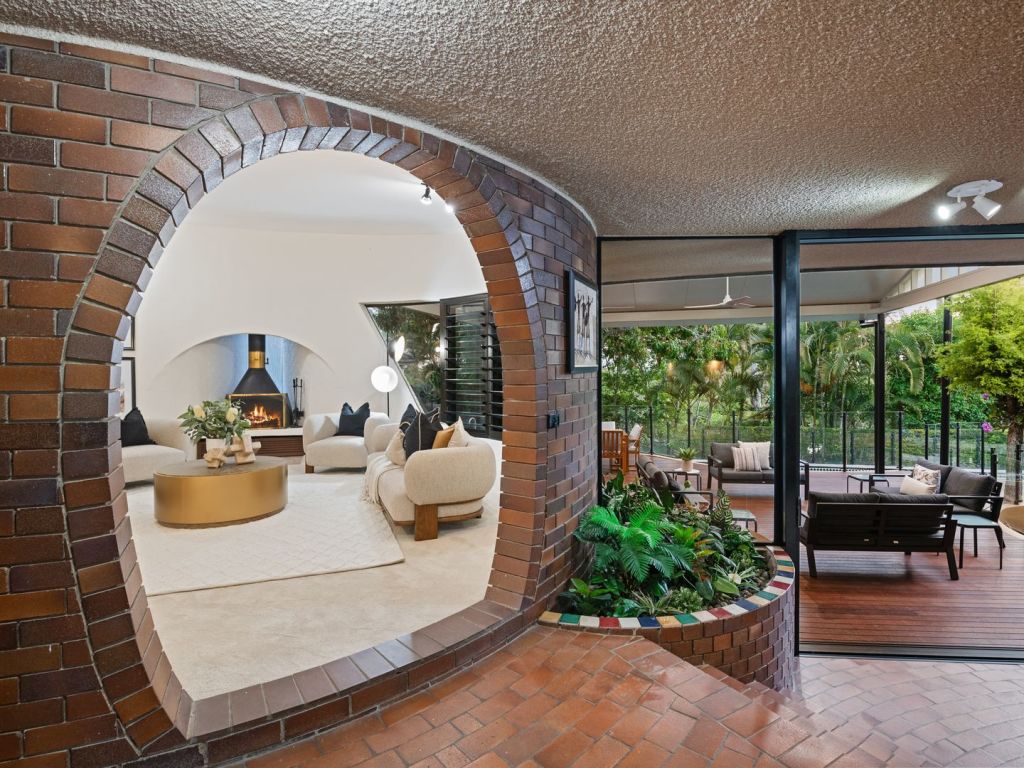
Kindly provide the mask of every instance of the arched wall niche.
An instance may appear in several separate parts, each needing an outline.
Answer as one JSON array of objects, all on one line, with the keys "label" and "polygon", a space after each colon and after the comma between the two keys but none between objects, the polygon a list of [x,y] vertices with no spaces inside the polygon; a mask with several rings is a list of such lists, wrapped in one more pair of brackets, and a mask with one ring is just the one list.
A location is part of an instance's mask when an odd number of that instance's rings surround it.
[{"label": "arched wall niche", "polygon": [[[596,479],[596,376],[565,373],[563,274],[570,267],[595,278],[595,233],[575,206],[536,180],[447,140],[336,104],[183,65],[96,47],[0,34],[23,81],[11,94],[14,134],[0,134],[10,191],[19,195],[0,254],[9,283],[5,328],[7,351],[0,373],[10,385],[0,447],[10,468],[0,499],[7,510],[0,611],[5,643],[23,652],[12,676],[16,707],[29,719],[39,700],[59,703],[59,713],[41,723],[5,728],[11,759],[68,751],[73,765],[108,765],[160,759],[213,765],[324,729],[417,690],[492,651],[540,615],[572,571],[570,538],[578,515],[591,501]],[[120,454],[116,368],[125,335],[164,249],[188,211],[232,173],[279,153],[305,150],[359,152],[409,170],[452,205],[480,260],[495,313],[505,369],[505,410],[499,532],[487,598],[460,614],[373,650],[376,670],[351,657],[242,691],[193,702],[181,689],[154,629],[127,522]],[[48,129],[24,103],[49,109]],[[558,409],[562,426],[548,431],[546,414]],[[39,211],[50,205],[50,224]]]}]

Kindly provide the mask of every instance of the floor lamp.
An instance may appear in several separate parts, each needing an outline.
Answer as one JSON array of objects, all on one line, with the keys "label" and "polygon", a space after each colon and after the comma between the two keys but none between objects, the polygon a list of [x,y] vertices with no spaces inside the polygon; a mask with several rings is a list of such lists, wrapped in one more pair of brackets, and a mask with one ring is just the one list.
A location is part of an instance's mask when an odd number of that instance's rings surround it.
[{"label": "floor lamp", "polygon": [[[377,392],[386,393],[387,414],[390,419],[390,392],[396,388],[399,380],[397,372],[391,368],[389,355],[390,341],[387,336],[385,350],[385,365],[376,367],[371,373],[371,384]],[[395,344],[396,350],[396,362],[401,353],[397,352],[400,345],[403,354],[405,345],[404,336],[398,339]]]}]

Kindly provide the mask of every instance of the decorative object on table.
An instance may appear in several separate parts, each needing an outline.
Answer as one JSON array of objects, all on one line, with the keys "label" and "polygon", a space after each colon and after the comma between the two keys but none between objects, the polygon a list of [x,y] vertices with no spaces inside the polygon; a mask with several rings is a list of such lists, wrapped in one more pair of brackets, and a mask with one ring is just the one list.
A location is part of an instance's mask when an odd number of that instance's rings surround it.
[{"label": "decorative object on table", "polygon": [[303,379],[299,378],[293,378],[292,386],[293,388],[293,401],[295,404],[293,409],[292,420],[293,424],[298,427],[302,426],[304,419],[303,401],[304,387]]},{"label": "decorative object on table", "polygon": [[208,400],[199,405],[189,405],[184,413],[179,415],[182,427],[194,444],[202,440],[206,440],[206,451],[203,457],[209,468],[218,469],[224,465],[232,452],[232,445],[235,438],[242,438],[251,423],[241,415],[239,408],[233,405],[228,398],[220,400]]},{"label": "decorative object on table", "polygon": [[118,389],[120,400],[119,416],[123,418],[135,407],[136,397],[135,374],[135,358],[128,357],[121,360],[119,367],[121,372],[120,383]]},{"label": "decorative object on table", "polygon": [[251,435],[247,434],[233,436],[230,448],[226,452],[234,456],[236,464],[246,464],[255,462],[256,454],[261,447],[261,443],[253,441]]},{"label": "decorative object on table", "polygon": [[681,461],[682,469],[686,472],[693,472],[694,460],[697,452],[691,447],[687,446],[678,450],[678,456]]},{"label": "decorative object on table", "polygon": [[581,276],[570,268],[567,272],[567,321],[566,325],[568,368],[570,373],[592,372],[598,370],[598,332],[599,310],[598,292],[595,285]]}]

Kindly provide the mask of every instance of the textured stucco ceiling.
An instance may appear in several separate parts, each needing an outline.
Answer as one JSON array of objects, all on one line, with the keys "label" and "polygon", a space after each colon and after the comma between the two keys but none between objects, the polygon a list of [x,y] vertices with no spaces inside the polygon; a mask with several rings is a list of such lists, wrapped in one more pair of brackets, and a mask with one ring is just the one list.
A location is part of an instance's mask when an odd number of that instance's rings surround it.
[{"label": "textured stucco ceiling", "polygon": [[[6,0],[0,21],[132,44],[250,72],[420,121],[502,156],[554,183],[587,208],[602,235],[774,233],[786,228],[934,225],[933,207],[948,187],[965,180],[993,177],[1008,184],[996,197],[1005,207],[993,223],[1024,222],[1024,167],[1024,4],[1017,0],[780,0],[507,2],[503,0],[329,0],[317,3],[288,0],[127,0],[87,3],[68,0]],[[954,223],[979,224],[984,220],[968,209]]]}]

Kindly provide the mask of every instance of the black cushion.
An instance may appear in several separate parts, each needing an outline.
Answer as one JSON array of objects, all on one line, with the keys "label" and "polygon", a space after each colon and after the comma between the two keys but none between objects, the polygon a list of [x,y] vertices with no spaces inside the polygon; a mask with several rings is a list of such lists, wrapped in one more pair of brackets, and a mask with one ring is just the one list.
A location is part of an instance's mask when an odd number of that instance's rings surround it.
[{"label": "black cushion", "polygon": [[414,406],[410,403],[399,420],[400,427],[404,432],[408,425],[412,423],[418,412]]},{"label": "black cushion", "polygon": [[370,407],[368,402],[364,404],[354,411],[346,401],[342,408],[339,419],[339,426],[335,434],[347,436],[363,436],[365,424],[370,415]]},{"label": "black cushion", "polygon": [[952,501],[977,513],[982,511],[986,502],[986,498],[972,499],[954,498],[964,496],[976,496],[987,497],[991,494],[996,480],[989,475],[981,475],[958,468],[952,468],[942,490],[947,496],[954,497]]},{"label": "black cushion", "polygon": [[427,450],[432,448],[436,434],[443,428],[440,422],[440,409],[436,409],[428,413],[418,413],[406,429],[404,434],[403,443],[407,460],[418,450]]},{"label": "black cushion", "polygon": [[728,443],[712,442],[710,445],[711,456],[720,461],[723,468],[732,468],[735,466],[733,461],[732,448],[737,446],[733,443]]},{"label": "black cushion", "polygon": [[918,458],[914,463],[930,470],[939,470],[940,474],[938,491],[945,493],[945,486],[953,467],[949,465],[943,465]]},{"label": "black cushion", "polygon": [[148,434],[148,429],[143,416],[136,406],[121,420],[121,438],[122,446],[126,447],[155,444]]}]

